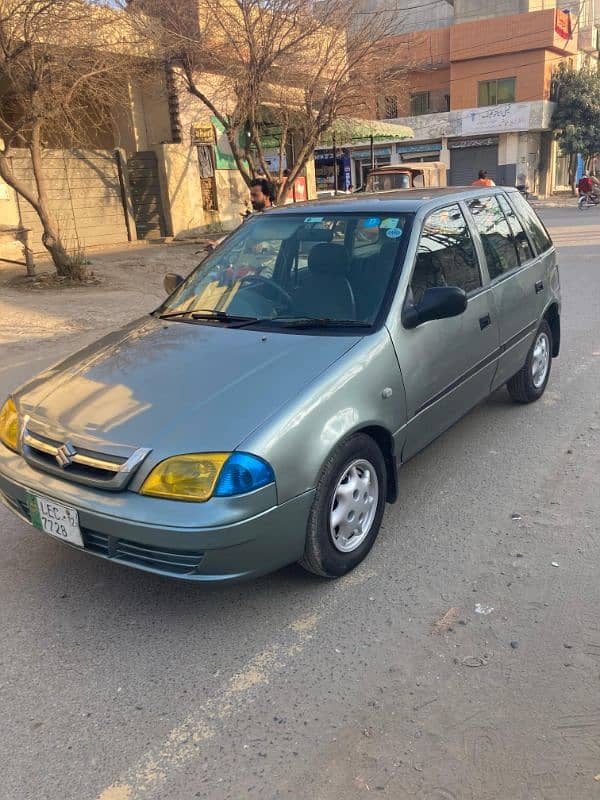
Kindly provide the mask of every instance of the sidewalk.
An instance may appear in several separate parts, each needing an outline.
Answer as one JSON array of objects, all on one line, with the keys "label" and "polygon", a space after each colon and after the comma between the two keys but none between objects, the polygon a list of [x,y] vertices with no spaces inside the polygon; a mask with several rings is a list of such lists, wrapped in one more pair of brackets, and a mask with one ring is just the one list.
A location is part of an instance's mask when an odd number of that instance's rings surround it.
[{"label": "sidewalk", "polygon": [[[7,357],[7,345],[19,348],[24,345],[31,347],[32,343],[50,343],[64,337],[93,331],[99,334],[106,330],[114,329],[155,308],[165,297],[162,281],[166,272],[177,272],[186,276],[203,256],[194,254],[200,249],[199,243],[175,243],[132,246],[89,254],[90,265],[88,269],[97,277],[99,284],[60,288],[37,288],[25,279],[25,268],[0,264],[0,344]],[[39,263],[37,273],[54,272],[51,263]]]},{"label": "sidewalk", "polygon": [[554,195],[548,198],[538,199],[531,199],[531,205],[535,208],[563,208],[576,207],[577,203],[577,197],[573,196],[569,193],[562,193],[560,194]]}]

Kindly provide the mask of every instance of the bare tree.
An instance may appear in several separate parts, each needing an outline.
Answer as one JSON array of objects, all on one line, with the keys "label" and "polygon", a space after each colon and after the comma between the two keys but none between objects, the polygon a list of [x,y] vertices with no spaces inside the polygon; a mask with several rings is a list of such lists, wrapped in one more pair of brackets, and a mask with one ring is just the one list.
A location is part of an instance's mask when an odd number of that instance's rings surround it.
[{"label": "bare tree", "polygon": [[[126,34],[128,20],[123,24],[113,8],[97,2],[92,5],[84,0],[0,0],[0,177],[37,211],[43,230],[42,242],[50,254],[59,275],[80,279],[83,268],[68,252],[50,207],[48,182],[44,169],[43,151],[46,146],[71,147],[97,142],[96,134],[111,130],[111,116],[116,104],[126,93],[126,77],[133,61],[133,43]],[[32,188],[13,174],[9,159],[15,148],[26,148],[30,153],[34,184]]]},{"label": "bare tree", "polygon": [[[143,0],[143,14],[136,8],[143,28],[162,57],[177,70],[184,89],[201,102],[223,127],[239,172],[247,183],[260,174],[277,184],[280,201],[285,198],[293,181],[304,168],[323,135],[339,117],[372,116],[373,99],[384,90],[387,95],[401,95],[407,66],[396,63],[397,39],[387,36],[390,15],[385,12],[362,13],[362,0],[321,0],[313,5],[303,0],[203,0],[196,6],[189,0]],[[275,133],[280,165],[276,172],[270,168],[260,135],[267,128]],[[290,166],[286,181],[283,173],[284,155]],[[129,12],[136,13],[132,4]]]}]

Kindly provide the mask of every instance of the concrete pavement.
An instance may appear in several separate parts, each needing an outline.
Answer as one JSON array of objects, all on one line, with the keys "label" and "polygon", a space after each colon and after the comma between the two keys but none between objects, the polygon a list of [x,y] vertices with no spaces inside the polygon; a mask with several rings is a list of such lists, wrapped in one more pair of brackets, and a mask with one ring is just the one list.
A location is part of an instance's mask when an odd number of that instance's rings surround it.
[{"label": "concrete pavement", "polygon": [[[312,798],[340,800],[377,796],[405,800],[588,800],[600,792],[600,708],[597,700],[600,659],[599,585],[600,347],[600,217],[595,210],[547,209],[542,213],[559,246],[564,299],[562,352],[543,400],[529,408],[513,405],[501,390],[402,469],[399,504],[388,508],[375,550],[354,574],[339,582],[321,582],[292,567],[253,583],[221,587],[188,586],[126,570],[60,546],[0,510],[0,755],[2,800],[148,800]],[[26,352],[20,363],[1,364],[0,385],[8,388],[64,353]]]}]

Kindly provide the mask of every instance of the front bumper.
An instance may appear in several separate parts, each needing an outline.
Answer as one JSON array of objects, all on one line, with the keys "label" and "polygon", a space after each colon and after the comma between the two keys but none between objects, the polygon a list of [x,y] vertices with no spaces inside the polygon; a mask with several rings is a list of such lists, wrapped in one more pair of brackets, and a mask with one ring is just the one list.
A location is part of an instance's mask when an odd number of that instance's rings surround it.
[{"label": "front bumper", "polygon": [[31,491],[75,508],[78,512],[85,552],[122,564],[154,573],[191,581],[223,581],[255,577],[276,570],[301,558],[304,550],[307,519],[314,496],[314,491],[304,493],[281,505],[277,504],[275,486],[269,486],[248,495],[232,498],[216,498],[201,504],[162,500],[127,491],[113,493],[89,488],[59,479],[31,468],[22,457],[9,451],[0,444],[0,501],[23,520],[30,522],[26,492]]}]

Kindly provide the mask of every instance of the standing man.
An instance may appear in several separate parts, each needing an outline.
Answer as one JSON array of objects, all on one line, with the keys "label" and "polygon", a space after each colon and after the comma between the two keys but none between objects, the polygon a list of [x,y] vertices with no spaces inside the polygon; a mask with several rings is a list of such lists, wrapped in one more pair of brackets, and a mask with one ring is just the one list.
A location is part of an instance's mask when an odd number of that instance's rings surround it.
[{"label": "standing man", "polygon": [[250,184],[250,198],[253,210],[257,213],[261,213],[275,205],[275,188],[273,183],[264,178],[256,178]]},{"label": "standing man", "polygon": [[477,187],[492,187],[496,185],[492,179],[488,177],[488,174],[486,170],[480,170],[478,173],[478,179],[474,181],[471,185]]},{"label": "standing man", "polygon": [[[275,188],[273,183],[264,178],[256,178],[250,184],[250,201],[254,213],[261,213],[275,205]],[[223,236],[216,240],[209,240],[205,239],[199,240],[205,250],[212,251],[216,249],[226,237]],[[248,213],[243,215],[244,221],[253,214]]]}]

